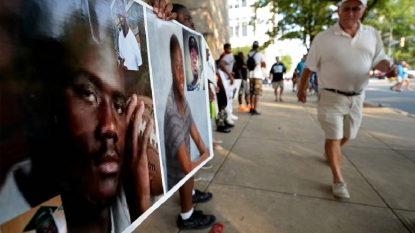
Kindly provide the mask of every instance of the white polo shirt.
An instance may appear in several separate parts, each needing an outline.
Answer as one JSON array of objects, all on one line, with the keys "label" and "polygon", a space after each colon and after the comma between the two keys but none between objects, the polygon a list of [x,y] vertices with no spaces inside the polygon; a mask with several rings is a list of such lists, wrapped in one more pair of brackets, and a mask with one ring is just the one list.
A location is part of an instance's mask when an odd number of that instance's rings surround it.
[{"label": "white polo shirt", "polygon": [[329,88],[347,92],[357,92],[362,90],[368,83],[370,70],[383,60],[388,59],[384,51],[383,43],[379,34],[373,27],[361,24],[354,38],[343,31],[338,23],[325,31],[318,34],[315,38],[310,49],[305,66],[312,71],[318,71],[318,78],[319,88]]},{"label": "white polo shirt", "polygon": [[124,65],[129,69],[127,70],[134,70],[138,71],[140,66],[142,65],[142,61],[141,52],[136,39],[134,35],[130,29],[128,29],[128,32],[126,37],[125,38],[122,29],[119,33],[119,39],[118,37],[119,45],[119,49],[120,57],[126,60]]}]

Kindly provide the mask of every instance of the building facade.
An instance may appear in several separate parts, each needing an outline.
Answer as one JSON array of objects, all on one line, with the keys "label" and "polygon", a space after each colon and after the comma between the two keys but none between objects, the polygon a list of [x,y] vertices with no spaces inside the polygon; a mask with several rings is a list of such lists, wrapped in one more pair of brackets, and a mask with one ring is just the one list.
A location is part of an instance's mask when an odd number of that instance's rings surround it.
[{"label": "building facade", "polygon": [[260,8],[256,10],[252,5],[261,0],[228,0],[229,16],[229,32],[230,42],[234,49],[234,53],[239,52],[236,50],[240,47],[252,46],[253,41],[258,41],[260,45],[262,45],[271,39],[272,43],[265,49],[264,53],[267,59],[267,69],[271,67],[275,61],[275,57],[288,54],[292,57],[293,65],[294,66],[299,62],[306,51],[300,40],[286,40],[282,41],[278,40],[278,36],[275,38],[270,38],[267,32],[273,29],[274,25],[276,26],[278,22],[278,17],[273,18],[272,7],[273,7],[270,2],[266,7]]},{"label": "building facade", "polygon": [[228,11],[228,0],[203,0],[205,1],[197,0],[170,0],[167,2],[174,3],[178,3],[183,5],[187,7],[192,15],[196,30],[202,34],[207,42],[212,54],[215,59],[218,59],[220,55],[223,50],[223,45],[229,42],[229,35],[228,31],[229,25],[228,18],[229,20]]}]

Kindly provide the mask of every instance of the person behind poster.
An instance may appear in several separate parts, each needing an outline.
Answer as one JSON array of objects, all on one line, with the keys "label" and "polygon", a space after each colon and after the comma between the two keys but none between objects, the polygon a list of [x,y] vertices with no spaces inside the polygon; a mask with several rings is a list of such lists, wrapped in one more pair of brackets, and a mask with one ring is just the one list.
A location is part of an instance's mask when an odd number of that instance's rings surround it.
[{"label": "person behind poster", "polygon": [[[180,222],[179,228],[189,228],[185,225],[192,225],[196,227],[205,219],[203,215],[194,215],[192,219],[193,208],[189,213],[188,208],[190,204],[190,197],[192,197],[192,203],[205,203],[209,201],[213,198],[213,194],[209,192],[203,192],[194,188],[194,184],[195,178],[193,177],[187,180],[180,193],[181,199],[182,200],[181,204],[182,208],[181,217],[183,221]],[[184,6],[180,4],[173,4],[172,12],[177,12],[177,21],[181,24],[196,31],[196,29],[191,15],[188,9]],[[202,168],[207,169],[212,167],[208,161]],[[209,96],[213,96],[215,94],[209,89]],[[209,61],[209,49],[206,50],[207,56],[206,56]],[[195,224],[191,222],[197,222]],[[211,82],[209,78],[209,82]],[[214,66],[211,67],[214,68]],[[192,193],[192,195],[189,194]]]},{"label": "person behind poster", "polygon": [[187,90],[190,91],[197,91],[201,89],[201,83],[198,81],[200,80],[199,73],[199,51],[197,42],[195,37],[194,36],[190,36],[188,41],[189,47],[189,53],[191,64],[193,79],[187,86]]},{"label": "person behind poster", "polygon": [[[130,169],[135,178],[135,185],[140,204],[137,208],[142,212],[149,208],[149,179],[145,150],[152,122],[148,126],[140,139],[138,125],[145,106],[134,95],[127,99],[124,93],[123,79],[118,69],[112,40],[104,37],[111,33],[101,33],[113,29],[104,22],[98,22],[96,9],[94,3],[89,4],[88,10],[76,8],[66,9],[66,18],[63,18],[61,35],[41,30],[44,26],[57,23],[51,19],[45,22],[40,20],[40,16],[47,13],[46,1],[38,0],[22,2],[19,21],[22,25],[24,40],[32,54],[27,59],[32,72],[32,80],[37,86],[38,96],[33,99],[35,106],[26,118],[31,140],[29,151],[30,163],[24,170],[13,170],[11,174],[13,184],[0,187],[0,199],[6,198],[9,202],[27,204],[18,206],[17,212],[22,213],[51,197],[61,193],[69,232],[122,232],[131,222],[120,182],[123,165]],[[172,6],[164,1],[150,1],[158,6],[154,11],[165,20],[176,16],[170,13]],[[125,139],[131,140],[132,161],[124,162]],[[9,216],[8,210],[1,208],[2,220],[6,221],[17,216]],[[28,11],[32,6],[36,6],[36,11]]]},{"label": "person behind poster", "polygon": [[117,0],[118,13],[118,17],[120,21],[121,27],[121,31],[118,36],[119,58],[121,67],[130,70],[134,70],[138,71],[140,66],[142,65],[142,61],[141,52],[138,45],[137,41],[133,33],[130,28],[128,20],[128,15],[125,9],[124,0]]},{"label": "person behind poster", "polygon": [[[190,108],[185,96],[184,72],[183,67],[182,51],[177,37],[173,34],[170,39],[170,50],[171,68],[173,81],[171,89],[167,99],[166,108],[164,118],[164,131],[167,171],[167,178],[168,188],[170,189],[174,186],[188,174],[210,156],[209,149],[205,145],[193,120]],[[196,225],[200,228],[205,228],[214,224],[216,218],[211,215],[205,215],[200,211],[193,211],[192,204],[192,196],[193,182],[187,182],[179,189],[181,202],[182,213],[187,213],[192,220],[197,217],[198,221],[191,223]],[[189,224],[188,218],[179,215],[177,222],[180,229],[194,229],[197,227]],[[199,150],[200,156],[197,160],[191,161],[190,150],[190,136],[193,140]]]}]

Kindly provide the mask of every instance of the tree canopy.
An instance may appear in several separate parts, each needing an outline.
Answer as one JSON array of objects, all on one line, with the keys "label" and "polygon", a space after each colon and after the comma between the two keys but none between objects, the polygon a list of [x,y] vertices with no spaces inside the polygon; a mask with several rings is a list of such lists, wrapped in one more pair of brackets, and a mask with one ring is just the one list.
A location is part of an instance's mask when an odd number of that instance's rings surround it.
[{"label": "tree canopy", "polygon": [[[336,22],[337,15],[336,13],[339,0],[260,0],[252,6],[255,8],[270,7],[273,16],[268,22],[273,24],[273,29],[268,31],[269,39],[268,43],[265,43],[263,47],[267,47],[277,36],[280,40],[289,39],[300,39],[308,50],[312,41],[318,33],[326,29]],[[383,23],[375,24],[381,17],[385,17],[385,21],[392,22],[392,27],[397,29],[396,35],[410,34],[408,29],[414,20],[415,15],[413,9],[414,7],[413,0],[369,0],[366,12],[362,19],[363,23],[374,26],[383,32],[384,30],[376,26]],[[409,48],[405,48],[396,50],[396,54],[399,52],[407,57]],[[275,17],[278,17],[278,23],[274,24]],[[390,27],[384,25],[382,27]]]},{"label": "tree canopy", "polygon": [[283,64],[284,62],[284,64],[286,68],[288,73],[291,70],[292,66],[292,57],[290,55],[286,54],[287,55],[282,55],[280,58],[280,60]]}]

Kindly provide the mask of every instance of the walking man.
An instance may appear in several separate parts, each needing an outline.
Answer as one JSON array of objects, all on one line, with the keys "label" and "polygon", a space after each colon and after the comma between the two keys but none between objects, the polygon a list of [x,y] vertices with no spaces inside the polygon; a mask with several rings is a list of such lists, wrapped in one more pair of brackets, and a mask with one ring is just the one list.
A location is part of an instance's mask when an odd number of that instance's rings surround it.
[{"label": "walking man", "polygon": [[[274,89],[274,93],[276,98],[276,102],[281,101],[279,102],[283,102],[282,96],[284,89],[284,83],[283,76],[285,72],[286,74],[286,68],[285,66],[280,60],[278,56],[276,58],[276,62],[272,67],[270,71],[270,80],[272,77],[272,84]],[[278,86],[280,89],[279,97],[278,95]]]},{"label": "walking man", "polygon": [[318,119],[325,134],[325,154],[332,170],[333,178],[332,190],[335,197],[349,198],[349,193],[341,171],[341,148],[347,141],[356,137],[362,118],[362,111],[365,94],[363,90],[369,79],[369,71],[373,68],[385,72],[388,77],[396,75],[397,71],[396,66],[391,66],[388,58],[385,54],[381,37],[374,28],[361,24],[360,20],[366,9],[367,0],[341,0],[338,10],[339,21],[333,26],[316,36],[310,49],[305,67],[302,73],[302,80],[299,87],[297,96],[299,101],[306,103],[308,80],[312,72],[319,72],[318,81],[320,86],[318,108]]},{"label": "walking man", "polygon": [[307,58],[307,54],[305,54],[301,60],[297,65],[295,71],[297,73],[297,77],[296,81],[297,89],[299,90],[302,75],[303,70],[305,66]]},{"label": "walking man", "polygon": [[[262,94],[262,68],[266,67],[265,57],[262,53],[258,51],[259,45],[257,41],[256,40],[253,44],[252,49],[249,53],[248,56],[247,64],[250,71],[250,86],[251,102],[251,106],[250,113],[253,115],[259,115],[261,114],[257,111],[257,107],[259,100],[259,96],[263,95]],[[254,64],[255,64],[253,69],[251,71],[251,63],[252,65],[254,60]]]}]

